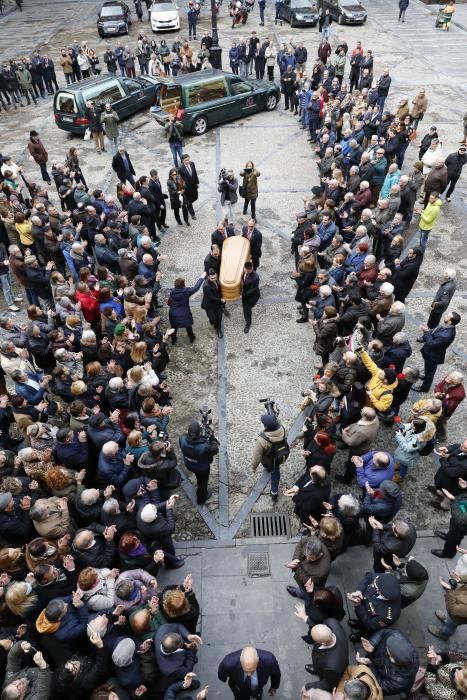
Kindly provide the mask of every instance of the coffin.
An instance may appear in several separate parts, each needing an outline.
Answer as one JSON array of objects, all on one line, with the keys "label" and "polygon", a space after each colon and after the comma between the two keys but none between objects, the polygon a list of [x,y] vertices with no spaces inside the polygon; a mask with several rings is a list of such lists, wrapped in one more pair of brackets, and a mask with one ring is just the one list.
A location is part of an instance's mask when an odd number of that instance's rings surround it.
[{"label": "coffin", "polygon": [[250,242],[245,238],[241,236],[231,236],[223,241],[221,263],[219,279],[223,298],[227,301],[234,301],[240,299],[242,290],[242,280],[244,265],[250,258]]}]

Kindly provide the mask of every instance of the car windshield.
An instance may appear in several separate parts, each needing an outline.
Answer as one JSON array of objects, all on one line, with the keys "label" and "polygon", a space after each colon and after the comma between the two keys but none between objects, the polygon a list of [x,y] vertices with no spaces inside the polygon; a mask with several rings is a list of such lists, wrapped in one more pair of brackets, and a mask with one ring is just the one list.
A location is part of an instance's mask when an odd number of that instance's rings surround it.
[{"label": "car windshield", "polygon": [[174,3],[170,0],[153,0],[153,3],[151,9],[156,11],[162,8],[160,7],[163,6],[169,5],[173,7]]},{"label": "car windshield", "polygon": [[315,9],[314,6],[310,0],[291,0],[291,5],[290,5],[292,9],[306,9],[308,10]]},{"label": "car windshield", "polygon": [[123,11],[121,7],[117,6],[112,6],[108,7],[103,7],[100,14],[101,18],[109,19],[120,18],[123,16]]}]

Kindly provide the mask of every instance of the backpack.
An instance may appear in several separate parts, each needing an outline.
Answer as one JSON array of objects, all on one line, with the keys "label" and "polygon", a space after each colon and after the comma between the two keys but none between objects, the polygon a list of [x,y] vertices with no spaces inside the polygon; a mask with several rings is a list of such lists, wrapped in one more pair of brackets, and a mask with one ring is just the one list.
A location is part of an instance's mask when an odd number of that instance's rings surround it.
[{"label": "backpack", "polygon": [[276,442],[272,442],[266,435],[265,433],[261,433],[261,437],[267,441],[270,446],[269,455],[272,459],[272,471],[276,470],[281,464],[285,463],[289,456],[290,452],[290,447],[285,437],[281,440]]}]

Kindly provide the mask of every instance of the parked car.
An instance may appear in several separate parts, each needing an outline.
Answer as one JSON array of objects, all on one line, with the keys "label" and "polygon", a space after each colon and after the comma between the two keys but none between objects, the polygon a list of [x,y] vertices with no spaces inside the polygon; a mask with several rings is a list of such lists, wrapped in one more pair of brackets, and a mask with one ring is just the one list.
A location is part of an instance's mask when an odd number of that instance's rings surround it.
[{"label": "parked car", "polygon": [[93,77],[79,83],[75,83],[59,89],[54,95],[54,116],[58,128],[83,136],[87,128],[88,120],[85,115],[86,103],[91,100],[96,104],[103,105],[109,101],[121,120],[132,115],[136,112],[155,104],[160,86],[156,78],[149,76],[139,76],[135,78],[122,77],[108,73],[97,77]]},{"label": "parked car", "polygon": [[98,13],[97,26],[99,36],[102,37],[113,35],[128,34],[131,23],[131,12],[128,6],[123,2],[119,0],[110,0],[103,3]]},{"label": "parked car", "polygon": [[318,0],[318,8],[324,10],[329,9],[331,17],[341,25],[344,24],[365,24],[367,17],[367,11],[358,1],[346,0]]},{"label": "parked car", "polygon": [[280,15],[281,19],[288,21],[291,27],[300,26],[314,26],[318,23],[319,17],[319,13],[316,4],[310,0],[285,0],[280,11]]},{"label": "parked car", "polygon": [[176,115],[183,125],[184,131],[199,135],[204,134],[207,129],[215,125],[262,111],[271,111],[275,109],[280,99],[280,88],[272,81],[250,81],[220,70],[213,69],[183,75],[176,77],[159,78],[160,88],[157,107],[151,110],[156,121],[161,125],[165,125],[170,113]]},{"label": "parked car", "polygon": [[175,31],[180,29],[180,25],[179,8],[173,0],[153,0],[151,8],[151,27],[153,32],[164,31]]}]

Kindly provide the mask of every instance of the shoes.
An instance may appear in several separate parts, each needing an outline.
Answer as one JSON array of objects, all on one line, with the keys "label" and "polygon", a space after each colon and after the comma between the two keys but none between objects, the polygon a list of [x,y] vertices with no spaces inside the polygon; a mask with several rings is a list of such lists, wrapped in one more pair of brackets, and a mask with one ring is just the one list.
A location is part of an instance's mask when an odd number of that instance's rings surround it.
[{"label": "shoes", "polygon": [[244,328],[244,333],[246,334],[248,333],[250,329],[250,325],[248,324],[246,324]]},{"label": "shoes", "polygon": [[289,585],[285,587],[287,591],[292,597],[303,598],[303,595],[300,589],[300,588]]},{"label": "shoes", "polygon": [[196,215],[192,215],[192,219],[194,220],[198,220],[197,219]]},{"label": "shoes", "polygon": [[271,498],[274,504],[275,503],[276,503],[278,499],[278,493],[276,493],[270,492]]},{"label": "shoes", "polygon": [[440,628],[433,625],[428,625],[427,628],[428,630],[432,635],[437,637],[445,641],[446,641],[450,638],[444,635],[443,635],[442,631]]},{"label": "shoes", "polygon": [[426,390],[421,386],[423,385],[420,385],[416,387],[414,385],[411,390],[419,393],[426,393]]},{"label": "shoes", "polygon": [[190,222],[188,221],[186,221],[185,224],[186,226],[190,226]]},{"label": "shoes", "polygon": [[184,566],[185,562],[183,559],[180,558],[176,560],[170,568],[174,569],[178,569]]},{"label": "shoes", "polygon": [[431,550],[430,550],[433,555],[439,558],[447,558],[451,559],[453,557],[450,557],[444,554],[444,550],[438,549],[433,549]]},{"label": "shoes", "polygon": [[442,623],[446,622],[447,616],[445,612],[443,610],[439,609],[435,611],[435,615]]},{"label": "shoes", "polygon": [[313,639],[308,635],[304,635],[300,637],[302,638],[302,640],[306,643],[311,645],[312,644],[314,643]]},{"label": "shoes", "polygon": [[196,335],[194,334],[193,333],[193,337],[194,338],[190,339],[190,343],[192,344],[194,343],[196,339]]},{"label": "shoes", "polygon": [[447,195],[446,200],[448,202],[452,201],[451,200],[451,197],[450,196],[448,197]]},{"label": "shoes", "polygon": [[305,670],[309,673],[313,675],[317,675],[315,674],[315,670],[312,664],[306,664],[305,666]]},{"label": "shoes", "polygon": [[440,530],[434,530],[434,534],[438,537],[444,540],[448,539],[447,538],[447,533],[444,532]]},{"label": "shoes", "polygon": [[21,302],[23,301],[23,297],[15,297],[15,302]]},{"label": "shoes", "polygon": [[14,304],[13,304],[8,307],[11,312],[19,312],[20,310],[21,309]]},{"label": "shoes", "polygon": [[296,323],[307,323],[308,321],[308,317],[302,316],[301,318],[297,319],[296,318]]},{"label": "shoes", "polygon": [[220,329],[220,331],[217,331],[217,335],[219,339],[223,338],[223,333]]},{"label": "shoes", "polygon": [[360,627],[358,620],[353,619],[349,619],[347,624],[352,628],[356,628],[359,629]]}]

